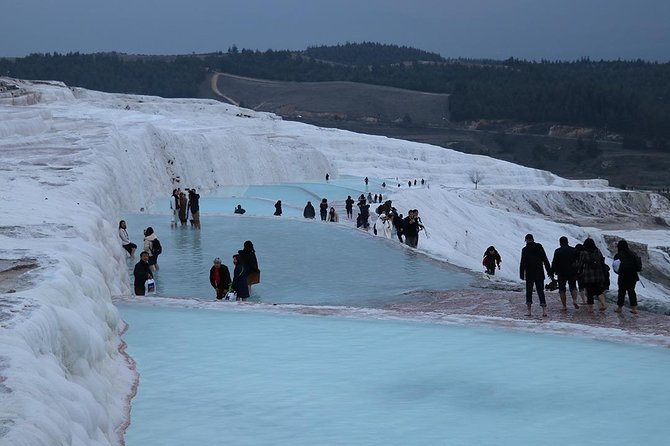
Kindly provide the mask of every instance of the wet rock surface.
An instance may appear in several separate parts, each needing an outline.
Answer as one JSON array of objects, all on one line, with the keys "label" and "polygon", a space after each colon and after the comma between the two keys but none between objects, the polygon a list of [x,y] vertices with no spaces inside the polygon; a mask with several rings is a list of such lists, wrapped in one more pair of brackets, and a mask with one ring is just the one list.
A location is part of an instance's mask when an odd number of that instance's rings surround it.
[{"label": "wet rock surface", "polygon": [[[558,292],[546,292],[547,310],[547,317],[543,317],[536,293],[533,297],[532,316],[526,316],[525,291],[520,291],[493,289],[468,289],[453,291],[429,291],[412,294],[417,298],[412,301],[388,305],[385,309],[408,315],[420,315],[434,319],[458,317],[462,320],[467,320],[477,325],[490,325],[518,329],[553,332],[565,334],[577,334],[595,337],[656,344],[670,347],[670,316],[643,310],[639,310],[638,314],[632,314],[627,306],[621,313],[615,313],[616,303],[609,302],[606,311],[600,311],[598,301],[594,305],[591,313],[578,297],[579,309],[574,309],[570,295],[566,298],[568,309],[563,311]],[[613,329],[607,334],[601,329]]]}]

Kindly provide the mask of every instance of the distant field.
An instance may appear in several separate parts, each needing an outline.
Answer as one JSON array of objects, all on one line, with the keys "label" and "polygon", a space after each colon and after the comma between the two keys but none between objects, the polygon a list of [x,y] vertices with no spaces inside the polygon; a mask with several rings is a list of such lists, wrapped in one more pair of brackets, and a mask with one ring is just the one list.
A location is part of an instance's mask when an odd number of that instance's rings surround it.
[{"label": "distant field", "polygon": [[247,108],[259,111],[273,112],[285,117],[326,118],[369,122],[409,124],[425,126],[443,126],[449,122],[449,95],[418,92],[389,87],[347,82],[306,82],[302,83],[261,80],[225,74],[220,74],[216,85],[220,93]]},{"label": "distant field", "polygon": [[576,149],[577,139],[565,137],[551,137],[544,134],[512,134],[501,131],[470,130],[449,120],[449,95],[424,93],[387,87],[348,82],[286,82],[255,79],[219,73],[215,87],[226,99],[217,94],[210,79],[199,88],[201,97],[229,100],[246,108],[275,113],[283,118],[323,126],[432,144],[468,153],[486,155],[518,164],[547,170],[568,178],[606,178],[612,186],[639,189],[670,188],[667,172],[670,168],[670,156],[664,152],[647,150],[623,150],[621,143],[603,140],[598,141],[600,154],[592,158],[584,158]]}]

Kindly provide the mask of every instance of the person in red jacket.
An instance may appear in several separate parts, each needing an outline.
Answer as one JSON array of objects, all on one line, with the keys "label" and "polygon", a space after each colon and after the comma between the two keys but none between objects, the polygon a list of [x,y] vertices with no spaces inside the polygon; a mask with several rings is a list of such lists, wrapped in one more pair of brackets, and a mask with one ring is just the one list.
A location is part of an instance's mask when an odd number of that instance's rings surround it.
[{"label": "person in red jacket", "polygon": [[210,270],[210,283],[216,291],[216,298],[220,300],[224,298],[231,284],[231,279],[228,267],[222,263],[221,259],[217,257],[214,259],[212,268]]}]

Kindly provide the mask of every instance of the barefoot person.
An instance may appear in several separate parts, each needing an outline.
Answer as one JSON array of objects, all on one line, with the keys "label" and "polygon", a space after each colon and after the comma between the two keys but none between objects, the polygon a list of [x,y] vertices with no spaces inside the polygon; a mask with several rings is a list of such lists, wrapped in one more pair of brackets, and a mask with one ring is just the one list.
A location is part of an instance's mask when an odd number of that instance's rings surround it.
[{"label": "barefoot person", "polygon": [[624,307],[626,292],[628,295],[631,312],[637,314],[637,297],[635,289],[636,284],[639,279],[638,272],[642,270],[642,265],[640,257],[630,249],[627,241],[622,239],[618,242],[617,247],[618,251],[614,258],[615,266],[617,261],[620,263],[614,269],[618,276],[617,284],[618,284],[617,307],[614,311],[620,313]]},{"label": "barefoot person", "polygon": [[587,297],[587,307],[589,312],[593,311],[594,297],[597,297],[600,303],[599,311],[604,311],[607,307],[605,302],[604,295],[609,286],[609,281],[606,270],[607,266],[604,262],[604,257],[599,249],[597,248],[593,239],[588,238],[583,242],[584,251],[580,252],[579,265],[586,291]]},{"label": "barefoot person", "polygon": [[577,251],[569,245],[567,237],[563,236],[559,240],[560,247],[555,250],[551,265],[552,271],[557,275],[559,294],[562,305],[562,310],[567,312],[567,293],[566,284],[568,285],[572,299],[574,309],[580,309],[577,300],[577,262],[578,264]]},{"label": "barefoot person", "polygon": [[526,246],[522,249],[520,265],[520,279],[526,281],[526,299],[527,311],[526,316],[531,316],[533,286],[536,289],[542,310],[542,316],[546,318],[546,303],[544,291],[544,269],[546,269],[548,275],[552,277],[551,267],[544,249],[541,244],[534,242],[534,238],[532,234],[527,234],[525,237]]}]

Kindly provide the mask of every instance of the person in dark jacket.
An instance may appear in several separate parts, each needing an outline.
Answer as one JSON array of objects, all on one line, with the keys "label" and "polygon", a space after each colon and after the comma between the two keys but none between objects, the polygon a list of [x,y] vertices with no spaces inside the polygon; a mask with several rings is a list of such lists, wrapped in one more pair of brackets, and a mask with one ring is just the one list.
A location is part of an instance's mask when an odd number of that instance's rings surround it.
[{"label": "person in dark jacket", "polygon": [[567,310],[567,297],[566,282],[568,286],[572,297],[574,309],[580,309],[577,300],[577,266],[578,262],[577,251],[569,245],[567,237],[563,236],[559,238],[559,247],[554,252],[551,267],[552,271],[557,275],[559,294],[561,300],[563,312]]},{"label": "person in dark jacket", "polygon": [[418,216],[418,210],[414,209],[408,211],[408,216],[404,220],[403,233],[405,237],[405,243],[409,246],[415,248],[418,246],[419,234],[420,229],[423,227]]},{"label": "person in dark jacket", "polygon": [[258,262],[253,244],[250,240],[244,241],[243,249],[238,251],[239,259],[246,271],[247,279],[249,290],[249,295],[251,292],[251,286],[260,282],[260,271],[258,267]]},{"label": "person in dark jacket", "polygon": [[140,255],[140,259],[136,265],[135,265],[133,273],[134,277],[134,289],[135,295],[141,296],[145,296],[145,281],[149,279],[153,278],[151,270],[148,263],[149,258],[149,254],[147,251],[143,251]]},{"label": "person in dark jacket", "polygon": [[579,262],[579,270],[586,290],[587,298],[587,307],[589,312],[593,311],[594,297],[597,297],[600,303],[599,311],[604,311],[607,307],[605,302],[604,295],[605,291],[609,288],[609,277],[608,268],[604,261],[604,257],[599,249],[597,248],[593,239],[587,238],[583,244],[584,250],[580,253]]},{"label": "person in dark jacket", "polygon": [[211,286],[216,290],[216,298],[220,300],[223,299],[228,291],[231,284],[231,279],[228,267],[222,263],[221,259],[217,257],[214,259],[212,268],[210,270],[209,278]]},{"label": "person in dark jacket", "polygon": [[496,250],[494,246],[489,246],[485,252],[483,256],[482,264],[486,267],[486,273],[490,275],[495,275],[496,265],[500,270],[501,257],[497,250]]},{"label": "person in dark jacket", "polygon": [[233,255],[233,259],[234,269],[232,281],[232,289],[236,292],[237,296],[237,300],[245,299],[249,297],[249,287],[247,281],[247,272],[240,259],[240,256],[236,254],[237,255]]},{"label": "person in dark jacket", "polygon": [[635,289],[636,284],[639,279],[638,271],[641,271],[641,260],[637,254],[630,249],[627,241],[622,239],[618,242],[617,247],[618,252],[614,257],[614,261],[619,261],[618,272],[618,278],[617,282],[618,286],[617,307],[614,311],[620,313],[624,307],[626,292],[628,296],[632,313],[637,314],[637,297]]},{"label": "person in dark jacket", "polygon": [[403,215],[396,212],[393,213],[393,218],[392,223],[396,230],[396,233],[398,238],[401,243],[403,243],[403,239],[404,223]]},{"label": "person in dark jacket", "polygon": [[281,216],[282,214],[282,205],[281,200],[279,200],[275,203],[274,208],[275,206],[275,211],[273,215],[277,216]]},{"label": "person in dark jacket", "polygon": [[326,198],[321,199],[320,208],[320,216],[322,221],[326,221],[327,220],[328,208],[328,203]]},{"label": "person in dark jacket", "polygon": [[345,203],[345,207],[348,219],[353,219],[353,207],[354,201],[350,195],[346,199]]},{"label": "person in dark jacket", "polygon": [[548,275],[552,276],[551,266],[542,245],[534,242],[534,238],[532,234],[527,234],[525,237],[526,246],[522,249],[520,264],[520,279],[526,281],[526,299],[527,311],[526,316],[531,316],[532,296],[534,286],[535,288],[543,311],[542,316],[546,318],[546,303],[544,291],[544,269],[546,269]]},{"label": "person in dark jacket", "polygon": [[241,214],[241,215],[245,213],[246,212],[245,208],[244,210],[240,204],[238,204],[234,211],[235,214]]},{"label": "person in dark jacket", "polygon": [[193,227],[198,229],[201,227],[199,209],[199,201],[200,195],[196,193],[196,189],[190,189],[189,194],[188,207],[191,213],[191,223]]},{"label": "person in dark jacket", "polygon": [[303,214],[304,218],[313,219],[315,218],[315,210],[311,202],[312,201],[308,201],[304,209]]}]

